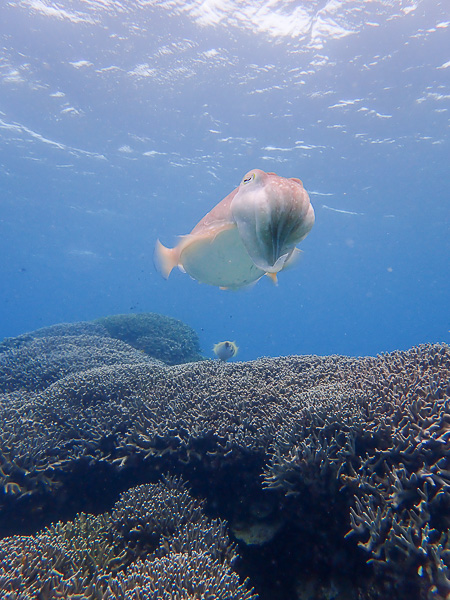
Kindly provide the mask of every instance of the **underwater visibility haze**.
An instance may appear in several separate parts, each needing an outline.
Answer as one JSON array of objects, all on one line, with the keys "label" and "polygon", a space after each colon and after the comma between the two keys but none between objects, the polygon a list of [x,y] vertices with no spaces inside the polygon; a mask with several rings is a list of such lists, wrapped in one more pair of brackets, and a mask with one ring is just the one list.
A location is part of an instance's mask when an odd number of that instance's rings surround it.
[{"label": "underwater visibility haze", "polygon": [[[89,320],[115,313],[158,312],[184,320],[198,332],[204,353],[212,358],[212,344],[228,339],[238,342],[241,360],[292,354],[326,354],[369,355],[449,339],[449,149],[448,132],[450,72],[448,2],[428,0],[308,2],[90,1],[11,0],[0,5],[0,108],[0,337],[13,336],[55,323]],[[316,224],[301,246],[302,257],[297,266],[280,274],[277,288],[266,277],[247,292],[227,292],[196,282],[176,271],[167,282],[156,271],[152,258],[156,239],[171,247],[255,168],[301,179],[316,213]]]},{"label": "underwater visibility haze", "polygon": [[101,600],[450,600],[450,251],[449,218],[450,5],[448,0],[2,0],[0,12],[0,600],[72,599]]}]

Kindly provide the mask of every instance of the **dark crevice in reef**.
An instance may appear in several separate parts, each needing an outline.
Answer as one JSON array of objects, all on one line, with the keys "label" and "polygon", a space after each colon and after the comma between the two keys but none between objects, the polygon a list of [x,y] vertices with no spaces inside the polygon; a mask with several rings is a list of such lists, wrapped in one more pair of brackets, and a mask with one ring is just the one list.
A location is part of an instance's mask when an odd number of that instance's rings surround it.
[{"label": "dark crevice in reef", "polygon": [[244,520],[248,516],[249,498],[272,503],[277,494],[261,488],[261,474],[264,464],[262,458],[249,457],[244,460],[246,468],[242,469],[235,464],[225,463],[219,467],[220,460],[214,460],[212,465],[195,458],[188,463],[180,463],[175,455],[152,457],[151,461],[136,457],[128,462],[127,467],[118,469],[106,461],[95,461],[85,458],[74,461],[67,470],[52,473],[52,491],[43,491],[18,497],[1,491],[0,496],[2,507],[0,514],[0,538],[13,535],[31,535],[54,521],[72,519],[80,512],[99,514],[110,510],[122,491],[144,483],[155,483],[164,475],[171,474],[180,476],[189,486],[193,495],[205,500],[205,514],[212,518],[220,518],[231,522],[237,519]]}]

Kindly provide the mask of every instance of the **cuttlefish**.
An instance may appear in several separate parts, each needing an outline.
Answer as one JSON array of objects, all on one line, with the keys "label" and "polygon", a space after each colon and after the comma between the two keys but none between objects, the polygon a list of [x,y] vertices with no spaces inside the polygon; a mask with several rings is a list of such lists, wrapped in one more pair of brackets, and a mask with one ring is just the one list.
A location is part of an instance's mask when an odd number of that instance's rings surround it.
[{"label": "cuttlefish", "polygon": [[226,289],[237,289],[253,283],[266,274],[276,283],[277,273],[293,262],[298,251],[296,245],[306,237],[314,223],[314,211],[301,181],[295,178],[286,178],[254,168],[246,174],[238,187],[229,194],[201,219],[190,234],[181,237],[179,244],[173,248],[166,248],[157,240],[155,256],[163,276],[167,278],[176,266],[198,281]]}]

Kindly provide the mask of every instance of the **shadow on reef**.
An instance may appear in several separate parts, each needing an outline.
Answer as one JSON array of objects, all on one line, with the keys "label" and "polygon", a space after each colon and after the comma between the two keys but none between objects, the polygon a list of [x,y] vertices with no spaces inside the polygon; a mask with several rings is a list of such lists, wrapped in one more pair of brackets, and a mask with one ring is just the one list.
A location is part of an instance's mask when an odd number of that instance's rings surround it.
[{"label": "shadow on reef", "polygon": [[0,344],[0,412],[3,425],[0,436],[0,531],[5,538],[0,542],[0,589],[7,600],[34,598],[169,598],[174,589],[181,598],[288,600],[448,600],[450,592],[450,349],[444,344],[426,345],[373,358],[297,356],[229,364],[213,360],[170,366],[105,333],[100,324],[57,325]]}]

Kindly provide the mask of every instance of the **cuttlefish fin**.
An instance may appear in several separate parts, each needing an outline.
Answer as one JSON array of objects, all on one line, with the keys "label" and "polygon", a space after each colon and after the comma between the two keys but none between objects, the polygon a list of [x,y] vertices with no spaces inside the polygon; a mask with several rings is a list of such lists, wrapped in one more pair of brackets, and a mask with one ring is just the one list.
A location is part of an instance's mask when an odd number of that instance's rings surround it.
[{"label": "cuttlefish fin", "polygon": [[166,279],[168,278],[170,274],[174,267],[178,266],[179,254],[177,248],[168,248],[161,244],[160,240],[157,240],[155,248],[155,261],[159,270]]}]

